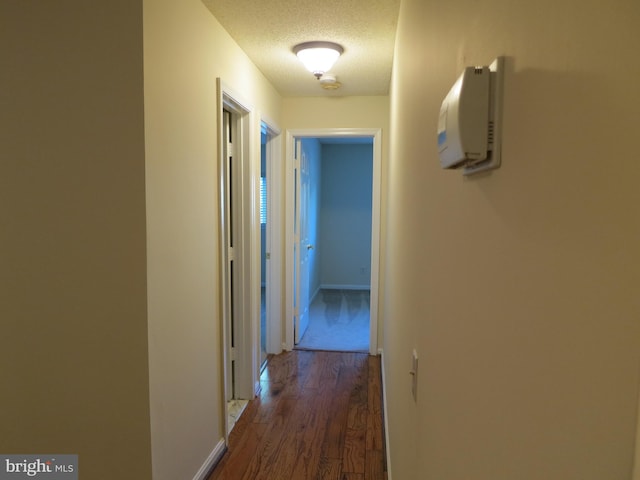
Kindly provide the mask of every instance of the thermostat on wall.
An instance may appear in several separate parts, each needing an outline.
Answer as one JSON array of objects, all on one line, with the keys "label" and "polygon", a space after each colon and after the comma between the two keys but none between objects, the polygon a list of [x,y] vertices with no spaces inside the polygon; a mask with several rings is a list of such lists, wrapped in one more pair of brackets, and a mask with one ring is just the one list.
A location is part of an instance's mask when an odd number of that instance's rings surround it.
[{"label": "thermostat on wall", "polygon": [[463,173],[467,175],[499,167],[501,163],[501,128],[504,57],[498,57],[490,66],[466,67],[443,101],[440,110],[437,133],[438,147],[441,166],[447,169],[463,168]]}]

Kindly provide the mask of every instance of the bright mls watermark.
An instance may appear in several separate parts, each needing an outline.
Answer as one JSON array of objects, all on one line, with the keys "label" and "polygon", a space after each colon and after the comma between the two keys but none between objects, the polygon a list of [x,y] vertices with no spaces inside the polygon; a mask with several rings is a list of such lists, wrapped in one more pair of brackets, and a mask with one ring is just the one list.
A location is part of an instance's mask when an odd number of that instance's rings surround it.
[{"label": "bright mls watermark", "polygon": [[0,455],[0,480],[40,479],[45,480],[78,480],[78,455]]}]

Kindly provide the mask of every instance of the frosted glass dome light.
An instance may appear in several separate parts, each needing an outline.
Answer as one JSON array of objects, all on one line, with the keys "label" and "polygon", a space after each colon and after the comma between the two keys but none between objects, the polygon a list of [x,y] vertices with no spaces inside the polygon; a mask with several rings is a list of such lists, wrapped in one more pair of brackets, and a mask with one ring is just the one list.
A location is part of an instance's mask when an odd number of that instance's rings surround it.
[{"label": "frosted glass dome light", "polygon": [[342,46],[332,42],[315,41],[311,42],[307,42],[296,45],[293,49],[294,52],[310,72],[319,79],[325,72],[329,71],[344,50]]}]

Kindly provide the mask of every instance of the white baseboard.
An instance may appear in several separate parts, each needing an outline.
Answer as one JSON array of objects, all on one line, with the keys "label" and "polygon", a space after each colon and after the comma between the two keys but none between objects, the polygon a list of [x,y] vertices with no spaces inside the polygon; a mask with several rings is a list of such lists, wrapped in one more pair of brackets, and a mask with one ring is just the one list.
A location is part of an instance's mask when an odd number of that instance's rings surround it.
[{"label": "white baseboard", "polygon": [[328,289],[351,290],[370,290],[370,284],[363,285],[343,284],[323,284],[319,287],[322,289]]},{"label": "white baseboard", "polygon": [[385,440],[386,457],[387,473],[387,480],[392,480],[391,461],[390,457],[389,434],[389,429],[387,403],[386,387],[384,361],[384,353],[382,348],[379,348],[378,351],[381,357],[381,369],[382,383],[383,405]]},{"label": "white baseboard", "polygon": [[196,474],[193,478],[193,480],[206,480],[215,466],[220,460],[226,451],[226,444],[224,438],[222,438],[215,447],[208,457],[204,464],[200,468]]}]

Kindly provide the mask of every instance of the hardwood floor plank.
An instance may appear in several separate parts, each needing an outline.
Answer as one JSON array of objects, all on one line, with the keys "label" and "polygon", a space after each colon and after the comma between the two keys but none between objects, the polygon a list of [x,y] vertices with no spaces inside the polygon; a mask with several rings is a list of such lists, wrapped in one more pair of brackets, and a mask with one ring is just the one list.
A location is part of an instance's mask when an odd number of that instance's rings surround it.
[{"label": "hardwood floor plank", "polygon": [[276,453],[270,465],[270,474],[259,474],[254,478],[257,480],[279,478],[285,479],[294,478],[292,474],[299,458],[303,457],[314,449],[314,445],[307,442],[305,434],[310,431],[309,426],[314,424],[319,409],[317,392],[307,390],[295,397],[295,404],[288,418],[288,425],[280,442]]},{"label": "hardwood floor plank", "polygon": [[323,457],[320,462],[316,478],[319,480],[341,480],[341,462],[339,459],[335,459]]},{"label": "hardwood floor plank", "polygon": [[321,383],[324,387],[328,387],[332,388],[335,386],[339,376],[340,368],[342,360],[340,355],[336,355],[332,352],[320,352],[327,356],[327,360],[323,369],[321,373]]},{"label": "hardwood floor plank", "polygon": [[261,381],[261,390],[259,396],[250,403],[258,403],[257,410],[252,420],[255,423],[268,423],[274,414],[276,409],[278,400],[282,394],[282,390],[286,387],[284,383],[280,383],[276,384],[272,383],[266,383]]},{"label": "hardwood floor plank", "polygon": [[345,433],[345,437],[342,468],[343,472],[356,473],[364,473],[368,410],[368,380],[369,370],[366,361],[358,365],[354,365],[356,377],[351,390],[347,418],[347,428]]},{"label": "hardwood floor plank", "polygon": [[331,396],[321,394],[319,389],[309,389],[307,393],[314,396],[315,400],[308,410],[309,414],[308,419],[298,445],[298,456],[292,474],[292,479],[301,478],[312,478],[317,470],[320,460],[322,443],[325,437],[330,411],[329,409],[331,401]]},{"label": "hardwood floor plank", "polygon": [[[223,458],[222,462],[209,478],[209,480],[234,480],[241,477],[249,464],[250,457],[260,443],[267,429],[267,424],[253,424],[248,428],[238,440],[233,449],[228,452]],[[232,476],[228,472],[234,472]]]},{"label": "hardwood floor plank", "polygon": [[364,480],[379,480],[383,479],[385,473],[383,466],[384,463],[383,458],[383,452],[379,450],[367,450],[366,455],[365,469]]},{"label": "hardwood floor plank", "polygon": [[368,380],[368,405],[366,446],[367,450],[384,450],[383,433],[383,420],[382,397],[382,391],[380,369],[380,361],[379,357],[370,357],[368,364],[368,369],[369,373]]},{"label": "hardwood floor plank", "polygon": [[368,396],[369,402],[368,406],[371,411],[376,412],[381,411],[382,389],[381,382],[380,361],[380,357],[370,357],[368,360],[368,386],[369,394]]},{"label": "hardwood floor plank", "polygon": [[289,416],[294,406],[297,398],[289,396],[283,396],[279,401],[275,409],[274,414],[269,423],[265,435],[254,453],[248,452],[250,456],[248,464],[244,474],[239,479],[253,480],[261,475],[269,475],[271,472],[271,467],[281,447],[283,437],[286,433],[288,426]]},{"label": "hardwood floor plank", "polygon": [[383,432],[382,434],[383,429],[382,420],[379,415],[373,414],[369,412],[367,416],[367,421],[366,438],[365,442],[367,450],[380,450],[384,449]]},{"label": "hardwood floor plank", "polygon": [[260,379],[262,389],[257,397],[249,403],[230,436],[228,450],[208,480],[314,480],[318,479],[339,480],[385,480],[382,424],[381,413],[380,358],[358,353],[295,351],[272,356]]},{"label": "hardwood floor plank", "polygon": [[355,473],[364,473],[365,469],[366,442],[365,439],[366,432],[361,430],[348,429],[345,435],[344,448],[342,460],[342,469],[344,472]]},{"label": "hardwood floor plank", "polygon": [[331,355],[327,352],[315,352],[314,359],[309,368],[309,374],[307,377],[305,385],[305,389],[317,389],[321,387],[323,383],[323,379],[322,375],[330,360]]},{"label": "hardwood floor plank", "polygon": [[348,408],[350,396],[348,391],[345,391],[345,387],[351,384],[354,377],[347,367],[341,366],[339,372],[335,390],[330,407],[331,416],[328,423],[327,430],[323,444],[323,456],[330,458],[341,458],[344,447],[345,434],[348,415]]}]

